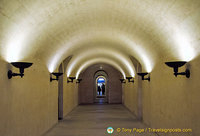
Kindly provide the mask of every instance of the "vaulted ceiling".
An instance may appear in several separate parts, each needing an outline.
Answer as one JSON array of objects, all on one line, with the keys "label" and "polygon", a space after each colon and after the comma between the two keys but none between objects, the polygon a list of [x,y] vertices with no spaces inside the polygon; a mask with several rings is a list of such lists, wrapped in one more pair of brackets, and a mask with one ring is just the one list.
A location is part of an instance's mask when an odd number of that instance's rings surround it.
[{"label": "vaulted ceiling", "polygon": [[143,71],[151,72],[155,65],[161,58],[167,60],[180,60],[189,61],[195,58],[200,52],[200,47],[195,41],[199,39],[200,31],[200,0],[0,0],[0,54],[1,58],[9,62],[20,61],[27,61],[44,63],[50,72],[54,71],[64,59],[71,55],[73,56],[68,65],[66,71],[67,76],[74,75],[78,76],[84,69],[93,64],[100,63],[105,63],[111,65],[120,71],[123,76],[128,75],[135,76],[135,68],[129,56],[132,56],[142,65]]}]

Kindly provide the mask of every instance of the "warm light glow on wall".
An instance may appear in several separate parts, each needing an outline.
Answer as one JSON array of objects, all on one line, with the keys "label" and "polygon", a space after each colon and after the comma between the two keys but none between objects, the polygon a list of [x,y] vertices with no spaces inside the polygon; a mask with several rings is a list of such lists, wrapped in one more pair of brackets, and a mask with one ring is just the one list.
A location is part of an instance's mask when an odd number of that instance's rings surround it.
[{"label": "warm light glow on wall", "polygon": [[82,51],[82,53],[78,54],[79,55],[73,57],[71,61],[68,65],[67,70],[67,74],[68,76],[71,75],[71,72],[78,67],[80,66],[78,65],[82,63],[87,60],[93,58],[106,57],[110,59],[111,59],[116,62],[120,65],[121,64],[123,68],[125,68],[128,73],[127,74],[133,77],[135,76],[135,70],[134,66],[129,58],[123,54],[116,50],[107,48],[108,49],[103,48],[102,49],[100,45],[99,47],[93,47],[93,48],[86,51]]},{"label": "warm light glow on wall", "polygon": [[[137,45],[134,41],[127,37],[122,33],[121,33],[116,30],[114,31],[116,32],[110,31],[109,32],[109,28],[105,28],[105,31],[98,31],[94,33],[92,33],[93,31],[89,29],[82,30],[84,31],[84,33],[80,33],[75,36],[74,37],[67,41],[67,43],[57,50],[53,56],[52,55],[48,61],[48,67],[49,71],[54,71],[56,68],[61,62],[61,60],[64,60],[67,56],[72,55],[68,53],[72,53],[77,50],[82,50],[88,47],[83,43],[86,43],[95,39],[99,39],[102,41],[111,41],[116,43],[114,49],[119,50],[119,51],[123,50],[127,51],[127,55],[130,54],[136,58],[142,65],[144,69],[144,71],[149,72],[151,72],[155,63],[148,49],[143,48],[143,46],[139,45]],[[132,72],[131,73],[133,74],[130,75],[134,76],[132,69],[132,66],[127,65]],[[95,46],[99,45],[97,44],[98,45],[93,45]]]},{"label": "warm light glow on wall", "polygon": [[76,47],[73,45],[77,45],[80,37],[77,36],[73,38],[72,37],[71,41],[67,41],[67,43],[62,45],[60,49],[59,47],[55,52],[54,50],[54,54],[51,56],[50,57],[47,62],[47,65],[49,72],[53,72],[56,68],[62,61],[63,60],[70,55],[73,55],[68,53],[70,52],[71,54],[70,50]]},{"label": "warm light glow on wall", "polygon": [[5,33],[5,39],[3,39],[3,44],[2,51],[1,53],[3,58],[8,62],[14,62],[22,60],[26,57],[28,57],[33,50],[33,46],[30,45],[36,35],[32,34],[34,33],[36,29],[28,23],[27,22],[32,18],[30,17],[26,18],[25,16],[23,20],[19,20],[18,24],[12,24],[12,26],[8,26]]},{"label": "warm light glow on wall", "polygon": [[[163,46],[159,47],[164,49],[169,53],[165,54],[168,55],[167,58],[170,58],[169,61],[173,60],[178,61],[190,61],[194,59],[199,53],[199,48],[196,42],[196,35],[199,35],[196,33],[197,28],[195,28],[197,22],[193,22],[195,21],[191,19],[192,17],[192,15],[189,17],[183,20],[180,20],[180,19],[175,13],[169,14],[169,12],[165,20],[161,21],[157,24],[158,30],[161,30],[162,34],[161,36],[165,36],[160,38],[164,40],[162,42],[164,43]],[[183,16],[185,11],[182,9],[179,11],[179,15],[181,13]]]},{"label": "warm light glow on wall", "polygon": [[180,60],[186,61],[190,61],[195,58],[196,54],[197,56],[198,51],[194,49],[194,48],[191,41],[192,41],[192,37],[190,37],[190,35],[188,33],[186,27],[185,29],[175,28],[175,34],[174,32],[173,36],[177,50],[175,51],[178,52],[177,56],[179,59]]},{"label": "warm light glow on wall", "polygon": [[52,60],[49,60],[47,64],[49,66],[47,66],[50,73],[54,72],[56,68],[59,64],[60,60],[59,61],[60,55],[58,52],[57,54],[55,54],[52,58]]},{"label": "warm light glow on wall", "polygon": [[31,36],[30,35],[31,28],[27,26],[18,26],[14,25],[10,30],[4,42],[4,47],[2,51],[3,58],[8,62],[14,62],[22,60],[25,56],[28,56],[30,50],[27,50],[29,41]]},{"label": "warm light glow on wall", "polygon": [[[0,36],[1,44],[0,43],[1,55],[7,62],[20,61],[26,59],[35,59],[34,56],[38,57],[37,59],[41,61],[47,65],[49,72],[53,72],[66,57],[72,55],[78,50],[83,50],[88,48],[88,43],[93,42],[99,43],[103,42],[108,45],[112,43],[112,48],[122,52],[128,56],[129,55],[133,56],[142,66],[144,72],[151,72],[159,56],[162,55],[167,58],[188,61],[190,61],[196,57],[199,53],[198,37],[199,33],[198,29],[199,27],[198,21],[199,19],[199,9],[195,3],[190,5],[187,10],[184,6],[185,1],[179,1],[175,2],[171,1],[165,1],[159,2],[151,0],[150,4],[143,1],[136,1],[130,0],[119,2],[103,0],[99,1],[90,0],[75,2],[74,0],[62,1],[56,0],[55,3],[49,3],[49,1],[40,1],[28,0],[31,2],[24,2],[16,1],[13,3],[8,1],[2,2],[1,13],[0,13],[2,17],[0,21],[2,33]],[[129,70],[133,66],[130,66],[124,60]],[[168,7],[173,4],[172,8]],[[162,13],[166,10],[166,14]]]},{"label": "warm light glow on wall", "polygon": [[115,68],[120,71],[123,76],[124,79],[126,79],[126,77],[125,73],[121,67],[116,63],[111,60],[110,60],[106,58],[94,58],[96,59],[89,60],[83,63],[77,71],[76,74],[76,79],[78,79],[81,72],[83,71],[90,66],[94,64],[103,63],[113,66]]},{"label": "warm light glow on wall", "polygon": [[129,47],[132,53],[133,55],[134,53],[134,57],[137,58],[142,65],[144,69],[143,71],[147,72],[151,72],[154,66],[154,62],[155,64],[153,57],[150,55],[153,54],[153,50],[151,53],[149,52],[150,50],[143,48],[143,46],[142,45],[138,45],[133,41],[127,37],[126,37],[122,35],[121,37],[126,44],[130,46],[131,47]]}]

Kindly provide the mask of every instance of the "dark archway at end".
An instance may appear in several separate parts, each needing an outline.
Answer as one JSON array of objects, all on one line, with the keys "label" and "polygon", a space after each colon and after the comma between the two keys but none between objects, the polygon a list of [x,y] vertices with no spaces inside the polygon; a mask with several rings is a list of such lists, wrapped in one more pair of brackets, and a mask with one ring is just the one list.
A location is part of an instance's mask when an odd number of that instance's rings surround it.
[{"label": "dark archway at end", "polygon": [[114,103],[121,104],[122,102],[122,85],[119,79],[122,77],[122,74],[117,70],[113,67],[107,64],[96,64],[89,67],[84,71],[80,74],[80,78],[82,79],[81,83],[79,85],[79,104],[93,104],[98,101],[96,101],[96,80],[98,76],[104,76],[106,79],[107,86],[106,87],[106,97],[105,102],[110,103],[108,104]]}]

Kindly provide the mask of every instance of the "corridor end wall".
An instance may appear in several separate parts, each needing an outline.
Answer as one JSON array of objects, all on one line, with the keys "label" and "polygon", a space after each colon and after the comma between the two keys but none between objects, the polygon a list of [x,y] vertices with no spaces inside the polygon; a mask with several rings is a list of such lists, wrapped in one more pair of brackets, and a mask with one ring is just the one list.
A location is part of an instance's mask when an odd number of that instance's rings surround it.
[{"label": "corridor end wall", "polygon": [[[80,84],[79,89],[79,104],[90,104],[94,103],[95,96],[94,93],[96,90],[95,83],[96,79],[94,77],[96,72],[100,70],[102,70],[106,72],[108,76],[107,82],[108,88],[107,87],[108,93],[108,103],[111,104],[118,103],[116,104],[122,103],[122,87],[119,79],[122,77],[122,76],[119,71],[118,71],[111,66],[110,65],[102,64],[98,64],[88,67],[82,74],[81,72],[80,78],[82,78],[83,79]],[[101,66],[102,68],[102,69],[100,68]]]}]

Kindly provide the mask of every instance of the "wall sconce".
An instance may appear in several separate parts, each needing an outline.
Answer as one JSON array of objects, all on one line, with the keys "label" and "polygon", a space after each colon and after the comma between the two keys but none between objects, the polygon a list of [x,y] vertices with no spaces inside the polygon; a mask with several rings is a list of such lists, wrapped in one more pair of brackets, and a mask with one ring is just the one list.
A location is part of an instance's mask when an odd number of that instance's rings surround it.
[{"label": "wall sconce", "polygon": [[[75,77],[68,77],[67,79],[67,83],[72,82],[73,84],[73,79],[74,81]],[[69,81],[69,79],[70,79],[70,80]]]},{"label": "wall sconce", "polygon": [[14,67],[19,68],[20,73],[13,73],[10,69],[7,74],[8,78],[9,79],[10,79],[14,76],[21,76],[21,79],[24,75],[24,69],[29,67],[34,63],[22,62],[13,62],[11,63]]},{"label": "wall sconce", "polygon": [[[58,77],[64,74],[62,73],[60,73],[56,72],[58,73],[53,72],[55,73],[50,73],[50,82],[52,82],[54,80],[58,80],[60,78]],[[51,77],[53,76],[51,75],[53,75],[57,77],[55,79]]]},{"label": "wall sconce", "polygon": [[[136,73],[143,78],[141,79],[143,80],[148,80],[150,83],[150,74],[146,72],[144,73]],[[147,76],[145,75],[149,74],[149,77],[148,78],[144,78],[144,76]]]},{"label": "wall sconce", "polygon": [[166,65],[173,68],[174,70],[174,74],[177,78],[178,75],[185,75],[188,79],[190,76],[190,70],[188,69],[185,70],[185,72],[179,72],[178,74],[178,68],[181,67],[187,63],[186,61],[175,61],[173,62],[165,62]]},{"label": "wall sconce", "polygon": [[[128,78],[128,82],[133,82],[134,83],[134,78],[132,77],[126,77],[127,80]],[[132,78],[133,80],[131,80]]]},{"label": "wall sconce", "polygon": [[121,83],[126,83],[125,79],[120,79]]},{"label": "wall sconce", "polygon": [[79,83],[83,80],[81,79],[77,79],[77,82],[75,83]]}]

